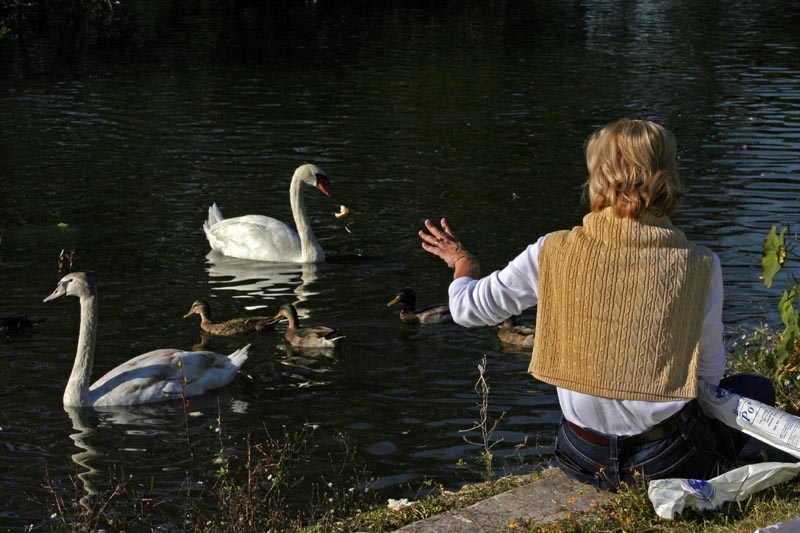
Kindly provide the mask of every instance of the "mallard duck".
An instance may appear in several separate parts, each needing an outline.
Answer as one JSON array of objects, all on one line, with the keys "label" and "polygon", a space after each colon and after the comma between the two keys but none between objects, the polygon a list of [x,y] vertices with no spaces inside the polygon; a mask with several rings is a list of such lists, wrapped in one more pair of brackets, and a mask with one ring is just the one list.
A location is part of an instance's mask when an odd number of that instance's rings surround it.
[{"label": "mallard duck", "polygon": [[80,300],[81,313],[78,346],[72,372],[66,387],[63,399],[64,406],[113,406],[151,403],[199,395],[230,383],[247,358],[250,344],[227,356],[207,351],[185,351],[174,349],[160,349],[137,356],[109,371],[90,386],[98,319],[97,314],[98,307],[96,286],[93,276],[84,272],[74,272],[63,277],[52,294],[43,300],[48,302],[63,296],[77,296]]},{"label": "mallard duck", "polygon": [[213,321],[209,303],[203,300],[197,300],[192,305],[188,313],[182,317],[185,319],[196,313],[201,317],[201,329],[206,332],[216,335],[224,336],[255,332],[259,332],[271,329],[274,329],[277,320],[271,317],[260,316],[236,318],[223,322],[216,323]]},{"label": "mallard duck", "polygon": [[276,219],[261,215],[248,215],[229,219],[225,219],[215,203],[212,206],[203,227],[211,248],[227,256],[262,261],[305,263],[325,262],[325,254],[315,238],[306,213],[302,190],[304,185],[316,187],[326,195],[331,196],[329,189],[330,181],[324,171],[312,164],[305,164],[296,169],[292,178],[290,188],[290,201],[293,215],[297,230]]},{"label": "mallard duck", "polygon": [[535,335],[535,328],[530,326],[522,325],[516,325],[514,316],[511,316],[502,322],[501,326],[496,331],[497,337],[504,343],[529,348],[533,347]]},{"label": "mallard duck", "polygon": [[33,326],[43,321],[43,319],[32,319],[22,316],[15,317],[0,317],[0,335],[4,336],[10,334],[16,333],[23,329]]},{"label": "mallard duck", "polygon": [[433,324],[445,323],[453,321],[448,304],[443,304],[433,305],[419,310],[415,310],[416,298],[415,292],[410,288],[404,288],[387,304],[387,308],[399,302],[403,302],[403,308],[400,313],[400,319],[403,323],[428,325]]},{"label": "mallard duck", "polygon": [[274,319],[286,318],[288,322],[288,326],[283,337],[293,346],[304,348],[324,348],[335,347],[345,336],[338,334],[337,330],[324,326],[320,326],[300,327],[299,319],[295,307],[291,304],[283,304]]}]

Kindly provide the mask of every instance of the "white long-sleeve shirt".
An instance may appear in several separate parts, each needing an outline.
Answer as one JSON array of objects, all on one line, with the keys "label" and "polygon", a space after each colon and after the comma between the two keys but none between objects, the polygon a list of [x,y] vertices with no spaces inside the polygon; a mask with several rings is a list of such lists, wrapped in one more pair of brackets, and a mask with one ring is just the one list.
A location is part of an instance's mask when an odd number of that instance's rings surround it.
[{"label": "white long-sleeve shirt", "polygon": [[[450,310],[456,323],[468,327],[493,325],[536,305],[538,301],[539,253],[546,234],[510,262],[506,267],[478,280],[467,277],[458,278],[451,283],[449,289]],[[556,388],[563,416],[570,422],[605,434],[622,435],[638,434],[663,421],[680,410],[688,402],[684,400],[659,402],[636,400],[620,400],[589,395],[562,388]],[[723,284],[719,257],[713,253],[714,261],[711,278],[711,285],[701,334],[698,367],[698,378],[718,385],[725,368],[726,358],[723,340],[722,310],[723,304]]]}]

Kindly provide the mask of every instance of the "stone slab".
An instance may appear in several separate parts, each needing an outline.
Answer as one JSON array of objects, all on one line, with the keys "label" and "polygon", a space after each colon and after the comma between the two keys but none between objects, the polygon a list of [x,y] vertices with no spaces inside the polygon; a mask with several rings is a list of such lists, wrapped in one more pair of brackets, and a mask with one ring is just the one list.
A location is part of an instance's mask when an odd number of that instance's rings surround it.
[{"label": "stone slab", "polygon": [[[462,509],[455,510],[407,525],[396,531],[404,533],[480,533],[511,530],[509,525],[512,521],[531,520],[544,524],[565,518],[569,512],[589,510],[593,505],[607,502],[611,494],[572,480],[562,473],[558,468],[550,467],[542,472],[541,478],[527,485],[505,492]],[[570,503],[570,498],[574,498],[574,502]]]}]

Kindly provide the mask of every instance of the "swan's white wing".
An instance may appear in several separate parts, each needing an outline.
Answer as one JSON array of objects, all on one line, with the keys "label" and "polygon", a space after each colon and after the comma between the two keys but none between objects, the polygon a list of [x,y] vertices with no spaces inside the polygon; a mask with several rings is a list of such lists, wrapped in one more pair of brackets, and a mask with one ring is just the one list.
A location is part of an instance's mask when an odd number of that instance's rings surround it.
[{"label": "swan's white wing", "polygon": [[213,249],[227,256],[253,260],[287,262],[302,262],[302,253],[300,239],[297,232],[282,222],[272,218],[260,215],[249,215],[220,221],[205,231],[210,244]]},{"label": "swan's white wing", "polygon": [[136,357],[106,373],[92,385],[90,393],[94,405],[127,405],[154,402],[180,398],[182,390],[185,397],[190,397],[227,384],[235,377],[238,367],[228,357],[212,352],[189,352],[173,349],[162,349],[149,352]]}]

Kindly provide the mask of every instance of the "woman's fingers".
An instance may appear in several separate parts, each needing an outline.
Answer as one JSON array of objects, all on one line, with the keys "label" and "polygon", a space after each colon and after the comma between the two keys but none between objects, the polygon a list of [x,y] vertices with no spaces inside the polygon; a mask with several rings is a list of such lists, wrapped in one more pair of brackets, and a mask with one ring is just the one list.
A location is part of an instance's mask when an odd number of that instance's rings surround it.
[{"label": "woman's fingers", "polygon": [[422,241],[422,248],[427,252],[440,258],[440,259],[444,259],[442,250],[438,247],[436,245],[432,245]]},{"label": "woman's fingers", "polygon": [[425,224],[428,229],[436,240],[438,245],[442,240],[452,241],[456,241],[456,240],[449,227],[445,218],[442,218],[440,222],[441,229],[426,219]]},{"label": "woman's fingers", "polygon": [[422,248],[426,251],[432,254],[439,256],[440,252],[438,248],[436,246],[428,244],[424,242],[422,244]]},{"label": "woman's fingers", "polygon": [[432,232],[428,233],[423,230],[419,230],[418,234],[422,241],[421,245],[424,250],[441,258],[442,250],[438,246],[439,242],[436,237],[432,234],[433,233],[432,229],[436,229],[431,225],[429,220],[425,220],[425,225]]},{"label": "woman's fingers", "polygon": [[433,237],[435,239],[439,239],[443,238],[442,231],[437,227],[428,219],[425,220],[425,225]]},{"label": "woman's fingers", "polygon": [[440,224],[442,228],[446,233],[451,240],[455,241],[457,240],[446,219],[442,218],[440,222]]},{"label": "woman's fingers", "polygon": [[428,245],[432,246],[436,246],[437,242],[436,237],[423,231],[424,230],[420,230],[418,234],[419,234],[420,238],[424,241],[423,244],[427,243]]}]

